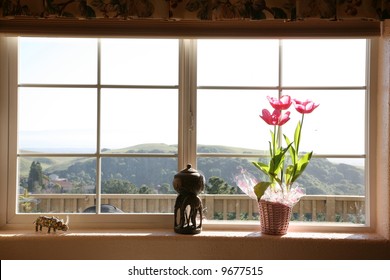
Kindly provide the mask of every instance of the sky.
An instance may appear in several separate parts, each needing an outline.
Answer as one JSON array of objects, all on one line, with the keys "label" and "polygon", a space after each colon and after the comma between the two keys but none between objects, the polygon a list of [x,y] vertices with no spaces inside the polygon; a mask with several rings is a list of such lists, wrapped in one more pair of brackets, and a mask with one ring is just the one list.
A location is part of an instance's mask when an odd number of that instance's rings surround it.
[{"label": "sky", "polygon": [[[156,143],[177,144],[178,92],[174,87],[178,84],[178,44],[175,40],[141,40],[108,39],[102,41],[101,82],[105,84],[146,84],[167,86],[167,89],[101,89],[101,147],[113,149],[144,143]],[[268,149],[270,127],[258,117],[264,108],[271,109],[265,96],[277,96],[279,61],[278,40],[244,40],[238,41],[216,40],[199,40],[198,45],[198,86],[266,86],[264,90],[198,89],[198,144],[234,146],[255,149]],[[97,89],[84,87],[50,89],[19,87],[19,148],[61,148],[90,152],[96,148]],[[365,85],[365,54],[366,44],[364,40],[344,40],[337,45],[331,40],[283,40],[281,84],[288,87],[333,86],[361,87]],[[300,100],[310,99],[321,105],[313,112],[305,116],[302,143],[302,150],[312,150],[319,154],[364,154],[364,134],[365,91],[360,89],[346,90],[301,90],[287,89],[282,92]],[[97,44],[96,39],[54,39],[22,38],[20,47],[19,68],[19,84],[42,83],[59,84],[92,85],[98,83]],[[284,127],[287,137],[292,138],[295,127],[301,116],[291,107],[291,119]]]}]

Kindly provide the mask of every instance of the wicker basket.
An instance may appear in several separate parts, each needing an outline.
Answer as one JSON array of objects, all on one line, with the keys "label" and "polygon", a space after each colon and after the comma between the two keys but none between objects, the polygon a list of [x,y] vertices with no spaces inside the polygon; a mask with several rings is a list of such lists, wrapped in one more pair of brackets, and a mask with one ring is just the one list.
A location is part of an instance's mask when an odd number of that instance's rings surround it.
[{"label": "wicker basket", "polygon": [[266,234],[275,235],[282,235],[286,234],[289,226],[289,222],[291,217],[292,208],[287,206],[280,203],[273,202],[269,202],[264,200],[260,200],[259,205],[260,214],[261,232]]}]

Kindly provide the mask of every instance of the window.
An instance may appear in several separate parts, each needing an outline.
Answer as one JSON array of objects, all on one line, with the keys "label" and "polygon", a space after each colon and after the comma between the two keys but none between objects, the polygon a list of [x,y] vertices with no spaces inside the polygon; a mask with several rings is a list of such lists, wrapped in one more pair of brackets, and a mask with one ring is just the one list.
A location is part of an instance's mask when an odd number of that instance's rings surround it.
[{"label": "window", "polygon": [[[170,183],[177,169],[178,139],[178,40],[107,39],[101,40],[89,39],[19,38],[18,139],[18,173],[20,202],[18,212],[36,212],[77,213],[87,211],[101,199],[102,204],[114,204],[118,211],[129,212],[170,212],[169,205],[158,209],[145,207],[145,195],[175,193]],[[133,193],[144,197],[134,199]],[[154,203],[151,198],[146,203]]]},{"label": "window", "polygon": [[[240,193],[235,180],[241,169],[247,170],[259,179],[266,179],[250,162],[266,158],[268,154],[269,128],[259,117],[263,108],[270,108],[266,97],[288,95],[299,100],[313,100],[321,105],[311,114],[306,116],[304,123],[304,135],[300,147],[304,152],[314,151],[314,157],[303,175],[297,182],[305,189],[307,196],[294,208],[293,219],[301,221],[348,222],[362,224],[366,222],[365,196],[368,185],[367,152],[367,110],[369,95],[367,84],[367,40],[239,40],[235,41],[213,40],[198,40],[198,81],[197,96],[198,100],[197,115],[198,124],[197,139],[198,168],[206,172],[206,177],[212,179],[209,183],[210,191],[214,193]],[[236,208],[248,209],[247,204],[237,206],[237,200],[225,206],[224,219],[238,219]],[[282,127],[284,133],[293,140],[295,126],[301,115],[295,114],[292,109],[290,124]],[[254,212],[243,211],[241,216],[257,219]]]},{"label": "window", "polygon": [[[256,221],[257,204],[241,192],[233,180],[242,167],[257,176],[261,176],[250,161],[266,158],[269,129],[259,118],[262,109],[268,106],[266,97],[287,94],[301,100],[309,98],[321,104],[319,109],[305,120],[305,136],[302,143],[302,150],[314,150],[314,158],[299,183],[306,189],[307,197],[294,208],[293,220],[309,222],[333,222],[368,224],[368,206],[366,197],[369,191],[368,143],[369,99],[369,40],[361,39],[335,40],[225,40],[125,39],[69,39],[24,37],[18,39],[18,72],[16,95],[11,96],[11,110],[15,109],[17,122],[11,122],[11,132],[17,146],[10,144],[10,155],[17,160],[10,170],[16,203],[10,206],[13,213],[23,221],[25,213],[43,213],[72,214],[88,212],[87,208],[96,205],[109,204],[114,206],[113,211],[141,214],[164,214],[170,220],[176,196],[171,184],[174,175],[189,161],[206,176],[207,186],[202,198],[207,209],[206,216],[208,220]],[[76,215],[76,220],[99,219],[98,215]],[[292,128],[286,128],[285,134],[292,135]],[[121,215],[127,219],[133,219],[132,215]]]}]

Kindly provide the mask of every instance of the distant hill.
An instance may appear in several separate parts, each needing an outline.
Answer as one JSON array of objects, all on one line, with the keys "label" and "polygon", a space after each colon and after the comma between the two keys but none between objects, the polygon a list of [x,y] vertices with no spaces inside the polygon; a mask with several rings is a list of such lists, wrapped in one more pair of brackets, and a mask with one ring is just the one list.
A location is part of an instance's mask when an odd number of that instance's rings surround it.
[{"label": "distant hill", "polygon": [[[171,185],[174,176],[177,172],[177,158],[163,157],[114,157],[102,157],[102,181],[117,180],[129,182],[139,189],[143,186],[147,186],[151,189],[157,189],[164,185]],[[298,182],[305,189],[307,194],[364,195],[364,172],[362,168],[346,164],[337,164],[321,158],[314,158]],[[19,163],[21,177],[28,177],[29,168],[33,160],[41,163],[45,175],[55,174],[76,184],[95,185],[96,164],[95,160],[66,157],[58,158],[22,158]],[[199,157],[197,164],[197,169],[202,172],[207,180],[213,177],[220,177],[229,185],[237,189],[234,179],[235,175],[239,174],[240,170],[244,169],[256,176],[260,181],[265,176],[250,162],[258,159],[254,158],[214,157]],[[168,153],[177,154],[177,145],[160,144],[144,144],[120,149],[110,150],[106,149],[102,152],[115,154],[122,153]],[[206,153],[253,154],[264,154],[264,151],[246,149],[235,147],[201,145],[198,150],[199,153]]]},{"label": "distant hill", "polygon": [[110,153],[177,153],[177,145],[169,145],[161,143],[152,143],[150,144],[141,144],[129,147],[118,149],[103,149],[103,152]]}]

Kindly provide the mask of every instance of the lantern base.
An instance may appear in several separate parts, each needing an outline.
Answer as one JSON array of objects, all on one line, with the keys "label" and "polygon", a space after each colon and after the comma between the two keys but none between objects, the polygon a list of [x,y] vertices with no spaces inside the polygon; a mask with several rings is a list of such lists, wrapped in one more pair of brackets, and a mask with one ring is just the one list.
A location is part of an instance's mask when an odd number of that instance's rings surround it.
[{"label": "lantern base", "polygon": [[197,234],[201,232],[202,227],[202,223],[203,215],[202,217],[203,208],[201,199],[196,195],[192,193],[184,193],[186,194],[181,194],[177,197],[175,205],[174,226],[174,230],[176,233],[187,234]]},{"label": "lantern base", "polygon": [[181,234],[197,234],[201,233],[202,228],[196,228],[192,226],[182,227],[178,226],[174,228],[174,230],[175,232]]}]

